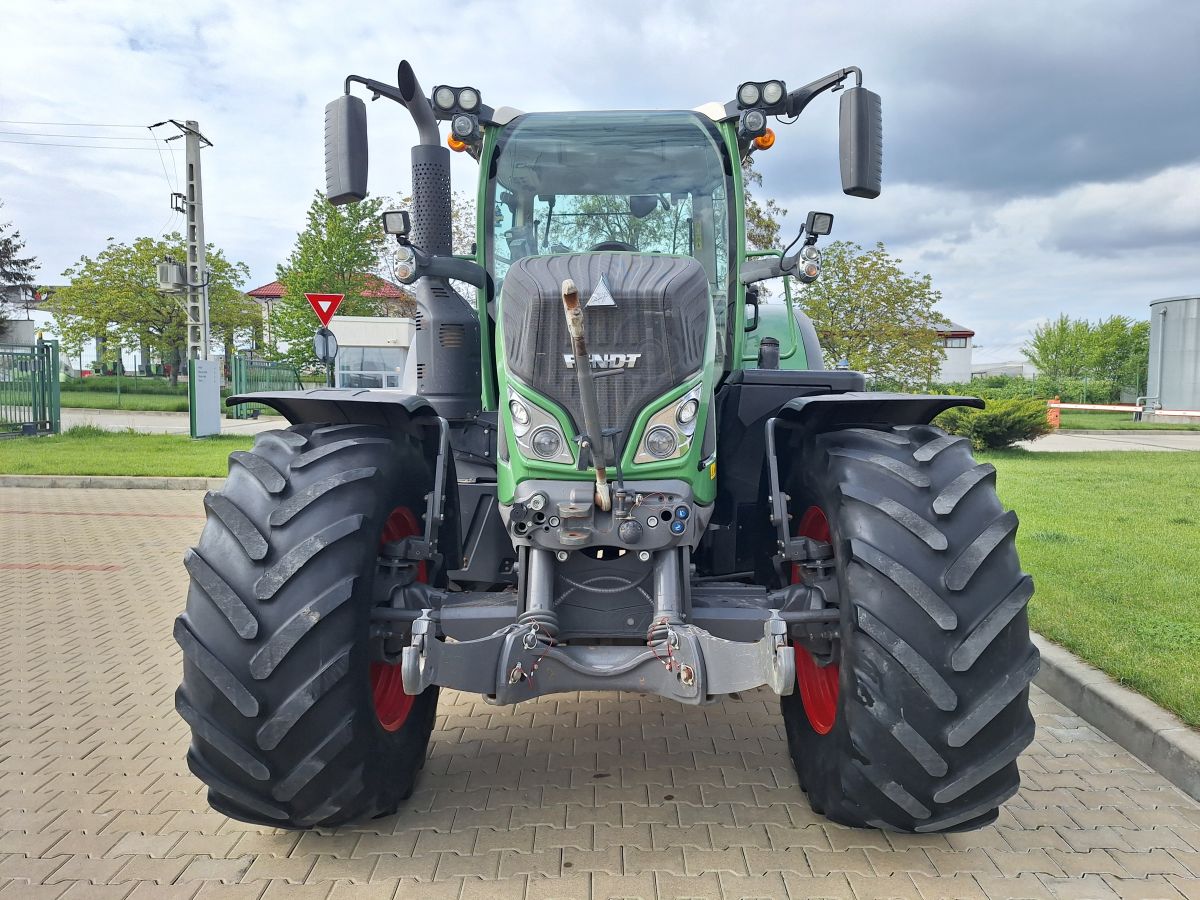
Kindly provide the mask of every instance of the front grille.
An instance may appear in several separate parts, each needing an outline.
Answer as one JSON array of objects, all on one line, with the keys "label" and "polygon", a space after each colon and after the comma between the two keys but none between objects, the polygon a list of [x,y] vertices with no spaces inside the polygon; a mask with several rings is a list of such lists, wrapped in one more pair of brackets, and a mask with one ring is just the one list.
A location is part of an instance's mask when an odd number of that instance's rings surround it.
[{"label": "front grille", "polygon": [[[616,305],[584,307],[588,352],[617,363],[623,357],[626,365],[595,378],[602,427],[622,430],[618,443],[623,444],[639,411],[702,367],[705,342],[712,314],[707,277],[701,265],[693,259],[624,253],[593,253],[522,258],[506,274],[501,302],[507,364],[514,375],[563,407],[581,431],[582,414],[576,373],[563,358],[572,351],[561,300],[561,281],[572,278],[584,303],[604,276]],[[629,366],[630,354],[637,354],[637,360]]]}]

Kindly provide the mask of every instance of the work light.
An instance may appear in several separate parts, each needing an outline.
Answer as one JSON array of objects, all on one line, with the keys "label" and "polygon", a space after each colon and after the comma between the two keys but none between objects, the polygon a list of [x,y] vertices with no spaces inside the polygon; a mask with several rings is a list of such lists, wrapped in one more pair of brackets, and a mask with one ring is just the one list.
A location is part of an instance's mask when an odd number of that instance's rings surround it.
[{"label": "work light", "polygon": [[447,86],[440,86],[434,90],[434,104],[439,108],[446,111],[451,110],[456,104],[456,96],[454,90]]},{"label": "work light", "polygon": [[741,85],[738,90],[738,102],[743,107],[751,107],[757,104],[761,98],[761,91],[758,84],[752,82],[748,82]]}]

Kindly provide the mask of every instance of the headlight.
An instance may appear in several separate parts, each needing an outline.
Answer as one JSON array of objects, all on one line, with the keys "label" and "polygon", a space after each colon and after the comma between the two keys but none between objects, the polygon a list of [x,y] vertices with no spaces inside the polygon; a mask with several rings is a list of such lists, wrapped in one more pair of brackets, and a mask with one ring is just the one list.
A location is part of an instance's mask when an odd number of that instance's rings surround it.
[{"label": "headlight", "polygon": [[444,110],[449,110],[455,106],[455,92],[449,87],[443,86],[436,89],[433,97],[435,105]]},{"label": "headlight", "polygon": [[765,103],[769,105],[773,105],[779,102],[783,96],[783,84],[778,81],[768,81],[763,85],[762,92],[762,96]]},{"label": "headlight", "polygon": [[535,454],[544,460],[551,460],[558,456],[563,448],[563,440],[559,433],[551,427],[543,426],[534,431],[530,443]]},{"label": "headlight", "polygon": [[517,399],[512,399],[509,403],[509,408],[514,424],[519,427],[528,426],[530,419],[530,414],[528,409],[523,402]]},{"label": "headlight", "polygon": [[739,89],[738,94],[738,99],[743,107],[751,107],[758,103],[761,95],[758,85],[751,82],[743,84]]},{"label": "headlight", "polygon": [[472,136],[476,129],[476,121],[473,115],[465,114],[458,114],[453,117],[451,125],[451,129],[455,137],[462,139],[466,139]]},{"label": "headlight", "polygon": [[683,457],[691,448],[697,424],[703,385],[699,383],[681,397],[661,408],[650,417],[634,458],[634,464],[650,463]]},{"label": "headlight", "polygon": [[569,464],[575,461],[562,426],[556,418],[533,401],[522,396],[510,387],[508,394],[508,421],[506,425],[511,431],[521,455],[527,459]]},{"label": "headlight", "polygon": [[679,406],[676,415],[676,421],[681,425],[687,425],[693,422],[698,412],[699,406],[698,398],[690,398]]},{"label": "headlight", "polygon": [[673,430],[665,426],[656,426],[647,433],[645,440],[645,448],[650,455],[658,459],[667,459],[674,455],[678,447],[678,440]]}]

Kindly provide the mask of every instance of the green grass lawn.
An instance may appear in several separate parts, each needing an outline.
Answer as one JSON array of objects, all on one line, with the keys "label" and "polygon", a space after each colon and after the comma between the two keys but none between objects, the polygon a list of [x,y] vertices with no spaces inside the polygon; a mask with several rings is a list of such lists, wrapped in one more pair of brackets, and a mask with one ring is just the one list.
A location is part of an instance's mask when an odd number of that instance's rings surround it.
[{"label": "green grass lawn", "polygon": [[220,436],[194,440],[186,436],[105,431],[91,426],[77,426],[58,436],[0,439],[0,474],[23,474],[174,476],[196,476],[221,477],[227,475],[227,457],[233,450],[248,449],[252,443],[252,436],[234,435]]},{"label": "green grass lawn", "polygon": [[188,396],[174,396],[158,394],[136,393],[122,393],[119,398],[115,392],[83,391],[72,391],[62,390],[60,394],[62,408],[120,409],[135,411],[188,412]]},{"label": "green grass lawn", "polygon": [[1035,577],[1036,591],[1030,607],[1031,624],[1037,630],[1180,716],[1192,726],[1200,726],[1200,453],[1133,452],[1031,453],[1017,451],[984,456],[997,467],[1000,498],[1020,515],[1018,541],[1023,567]]},{"label": "green grass lawn", "polygon": [[1071,430],[1161,430],[1200,431],[1200,424],[1151,422],[1133,421],[1131,413],[1104,411],[1061,410],[1061,428]]}]

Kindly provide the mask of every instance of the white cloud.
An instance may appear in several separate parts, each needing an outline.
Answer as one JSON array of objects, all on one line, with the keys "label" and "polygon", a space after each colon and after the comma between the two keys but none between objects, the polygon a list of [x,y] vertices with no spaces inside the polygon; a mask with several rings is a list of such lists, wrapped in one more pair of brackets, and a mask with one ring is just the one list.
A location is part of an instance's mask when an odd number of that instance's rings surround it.
[{"label": "white cloud", "polygon": [[[479,86],[487,103],[531,109],[686,107],[729,96],[742,79],[784,76],[793,87],[852,62],[863,67],[867,85],[883,93],[887,142],[884,196],[871,203],[844,197],[837,186],[836,98],[821,97],[762,161],[767,189],[791,209],[793,227],[810,207],[836,212],[835,235],[869,245],[880,239],[911,268],[932,273],[951,317],[975,328],[984,347],[1018,343],[1038,315],[1145,314],[1148,300],[1198,288],[1200,260],[1194,252],[1200,177],[1187,117],[1163,115],[1160,108],[1196,109],[1195,59],[1165,50],[1197,17],[1187,10],[1165,17],[1139,6],[1097,17],[1078,4],[909,4],[874,7],[868,23],[845,8],[747,1],[733,18],[727,5],[710,2],[462,2],[419,5],[378,0],[343,7],[315,0],[280,3],[199,2],[173,9],[129,0],[12,4],[5,14],[5,51],[0,56],[0,120],[146,125],[168,117],[197,119],[216,146],[204,152],[207,233],[231,257],[249,262],[255,284],[268,281],[289,251],[313,192],[322,182],[322,109],[350,71],[390,81],[400,57],[409,57],[427,90],[437,81]],[[85,150],[0,143],[0,197],[51,281],[80,254],[98,252],[109,235],[124,241],[171,226],[167,200],[174,169],[151,150]],[[369,106],[373,189],[390,195],[406,191],[413,129],[400,109],[384,100]],[[1115,108],[1112,68],[1115,48],[1123,70],[1161,72],[1160,85],[1143,103]],[[1122,169],[1118,175],[1083,184],[1091,175],[1062,175],[1076,165]],[[455,157],[456,188],[471,189],[475,164]],[[1121,132],[1163,149],[1163,153],[1122,149]],[[0,125],[2,131],[74,133],[50,126]],[[114,137],[148,137],[144,129],[97,130]],[[1191,148],[1193,162],[1155,162]]]}]

